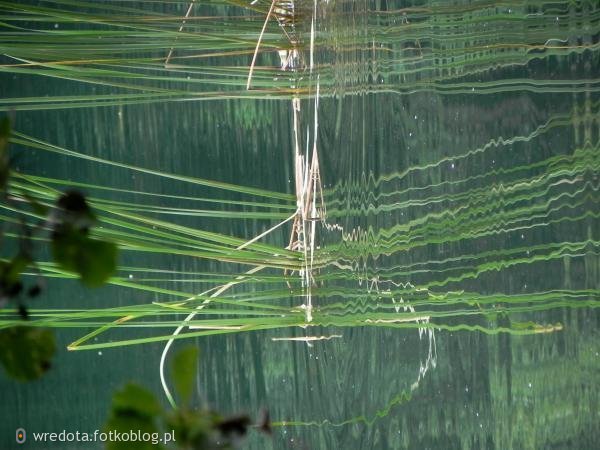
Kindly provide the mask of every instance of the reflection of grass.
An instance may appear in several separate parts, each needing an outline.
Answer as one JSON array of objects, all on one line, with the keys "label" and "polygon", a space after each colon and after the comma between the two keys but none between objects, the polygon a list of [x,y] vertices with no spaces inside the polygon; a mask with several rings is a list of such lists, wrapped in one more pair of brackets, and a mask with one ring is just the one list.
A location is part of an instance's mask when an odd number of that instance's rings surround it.
[{"label": "reflection of grass", "polygon": [[[291,45],[275,21],[266,21],[264,29],[260,32],[266,12],[258,6],[258,15],[249,11],[250,5],[239,7],[232,2],[210,2],[182,11],[178,4],[144,4],[143,8],[121,7],[107,3],[100,8],[92,2],[59,2],[46,6],[25,2],[17,6],[6,4],[0,5],[0,10],[10,19],[0,27],[0,41],[5,57],[0,71],[20,75],[34,75],[80,82],[98,87],[102,92],[95,94],[3,99],[3,108],[19,110],[136,104],[173,100],[206,100],[228,98],[264,98],[265,92],[289,99],[295,92],[284,79],[278,81],[278,51],[286,49]],[[254,54],[251,70],[255,69],[251,84],[260,94],[247,91],[248,65]],[[257,57],[274,65],[256,67]],[[248,57],[248,63],[242,67],[237,63],[239,57]]]},{"label": "reflection of grass", "polygon": [[[282,76],[280,55],[307,51],[310,22],[303,11],[293,11],[299,37],[290,35],[282,25],[289,23],[290,11],[285,11],[285,2],[260,1],[256,4],[225,0],[187,4],[175,2],[146,2],[142,6],[118,6],[110,3],[56,1],[44,6],[32,2],[2,3],[0,10],[6,17],[0,28],[0,50],[4,55],[0,71],[18,76],[31,75],[79,82],[98,88],[100,92],[52,96],[38,95],[27,98],[3,98],[0,110],[28,110],[101,106],[188,100],[216,100],[226,98],[263,98],[284,99],[313,96],[314,92],[298,78],[292,89],[287,76]],[[589,73],[579,79],[529,79],[516,69],[535,61],[597,55],[600,48],[593,35],[600,12],[593,4],[582,5],[581,22],[568,26],[556,26],[571,23],[571,4],[561,7],[536,4],[537,14],[521,7],[494,7],[486,3],[467,9],[459,4],[441,8],[410,8],[382,13],[374,23],[367,12],[354,18],[358,21],[364,20],[365,31],[344,23],[343,2],[321,5],[327,26],[318,27],[310,39],[318,54],[313,67],[320,77],[322,96],[331,96],[340,88],[354,92],[408,93],[420,91],[433,91],[448,94],[491,94],[517,91],[565,93],[598,92],[598,80]],[[477,80],[484,73],[501,74],[494,81],[482,82]],[[336,60],[319,61],[319,54],[330,55],[333,49]],[[574,27],[581,33],[580,40],[574,40],[572,34]],[[365,68],[356,70],[357,61],[363,61]]]},{"label": "reflection of grass", "polygon": [[[160,207],[104,198],[105,193],[129,196],[133,192],[113,187],[105,188],[88,183],[66,182],[95,192],[89,198],[90,205],[99,213],[100,227],[93,232],[117,243],[122,252],[170,254],[249,266],[250,270],[238,273],[198,273],[131,266],[120,267],[117,275],[108,280],[109,284],[162,296],[165,300],[141,305],[91,310],[30,310],[30,326],[96,328],[69,346],[74,350],[91,349],[251,331],[315,327],[374,327],[465,330],[527,334],[561,330],[561,325],[511,321],[509,326],[499,326],[495,321],[499,315],[514,315],[566,306],[597,307],[597,292],[593,290],[551,291],[517,296],[458,291],[441,293],[430,290],[443,285],[433,282],[426,286],[398,285],[391,289],[349,287],[347,283],[360,278],[360,273],[327,267],[334,260],[331,246],[326,252],[315,249],[313,233],[306,228],[315,225],[314,216],[321,208],[316,206],[319,197],[318,169],[299,169],[301,191],[295,203],[305,205],[298,214],[288,215],[295,207],[290,196],[259,189],[170,174],[91,157],[43,142],[17,133],[13,139],[15,143],[72,157],[88,159],[95,164],[108,164],[123,170],[134,171],[243,195],[247,200],[227,200],[228,210]],[[173,217],[195,215],[217,219],[241,220],[256,218],[278,221],[295,218],[289,249],[188,227],[155,216]],[[26,196],[51,209],[59,193],[53,186],[63,184],[59,180],[16,173],[8,190],[15,199]],[[105,333],[124,328],[130,329],[134,333],[152,331],[152,335],[89,343]],[[46,261],[39,261],[38,266],[43,275],[50,278],[75,278],[74,274]],[[198,294],[180,289],[177,284],[214,283],[215,287]],[[307,287],[318,301],[308,317],[305,309],[289,304],[296,305],[304,300]],[[8,327],[18,322],[11,311],[4,311],[1,326]],[[489,321],[488,326],[469,324],[471,317],[486,317]],[[186,328],[184,333],[173,336],[170,328]],[[33,210],[26,213],[32,222],[39,218]],[[177,201],[204,201],[200,199],[177,197]],[[259,213],[246,212],[247,207],[263,210]],[[310,278],[301,279],[292,272],[304,273]],[[10,221],[11,206],[3,206]],[[372,282],[384,286],[385,277]],[[307,257],[313,261],[308,272]],[[304,252],[306,244],[311,247],[311,252]],[[463,280],[470,272],[463,269]],[[176,286],[167,289],[165,283]],[[145,193],[151,201],[153,194]]]},{"label": "reflection of grass", "polygon": [[[369,327],[469,330],[489,333],[536,334],[562,330],[561,323],[537,323],[535,312],[561,308],[597,307],[599,291],[593,288],[540,289],[522,294],[480,293],[464,285],[492,274],[598,253],[595,236],[561,242],[531,241],[498,248],[493,247],[442,257],[414,258],[360,271],[356,262],[368,254],[378,258],[417,253],[423,248],[455,242],[474,242],[501,233],[510,233],[515,225],[524,224],[532,231],[549,223],[578,222],[594,215],[583,206],[595,204],[594,185],[581,180],[598,165],[597,152],[589,144],[572,152],[480,175],[402,188],[406,176],[436,170],[450,159],[411,168],[402,173],[385,176],[375,182],[377,189],[369,215],[411,213],[411,219],[392,222],[392,226],[365,233],[342,229],[341,240],[316,249],[314,229],[324,214],[316,152],[310,164],[297,151],[296,180],[297,196],[148,169],[94,157],[16,133],[11,139],[14,144],[73,158],[219,191],[224,199],[171,196],[23,174],[14,174],[8,191],[16,200],[33,199],[46,208],[53,208],[61,185],[90,189],[89,203],[99,214],[101,227],[93,230],[94,235],[114,241],[125,254],[165,254],[243,265],[243,269],[198,273],[128,264],[109,280],[109,284],[164,297],[150,304],[98,310],[31,310],[31,326],[96,328],[69,347],[73,349],[90,349],[250,331],[317,327]],[[266,220],[265,230],[287,219],[292,225],[288,248],[177,224],[176,219],[192,216],[216,220]],[[364,214],[361,209],[342,209],[340,198],[361,188],[341,184],[323,194],[328,201],[328,216],[334,219]],[[552,118],[529,136],[504,140],[508,144],[535,139],[541,134],[569,126],[572,119],[568,115]],[[75,275],[47,261],[38,261],[39,269],[45,277],[71,279]],[[142,335],[120,340],[89,343],[91,339],[124,327]],[[492,143],[453,159],[461,161],[497,150],[498,145]],[[503,177],[502,189],[490,189],[484,182],[487,176]],[[17,323],[11,311],[3,311],[3,328]],[[14,206],[4,205],[4,221],[13,221]],[[191,286],[201,283],[216,286],[199,294]],[[156,199],[177,201],[177,206],[155,206]],[[25,212],[31,225],[40,217],[33,211]],[[308,312],[307,294],[319,300]],[[185,332],[174,337],[169,329],[177,327]],[[578,206],[578,216],[564,213]],[[509,326],[498,320],[510,316]],[[473,318],[484,318],[484,322],[472,323]],[[6,239],[17,237],[7,232]]]},{"label": "reflection of grass", "polygon": [[[97,328],[71,345],[71,349],[91,349],[249,331],[332,326],[337,328],[374,326],[378,327],[465,330],[522,334],[559,331],[561,324],[539,324],[534,321],[518,321],[523,314],[562,307],[597,307],[598,290],[551,290],[520,295],[488,294],[460,291],[439,292],[444,287],[504,268],[571,255],[590,248],[595,242],[539,245],[473,255],[460,259],[461,265],[443,269],[450,261],[441,261],[438,273],[450,272],[445,280],[433,280],[416,287],[410,284],[393,284],[393,279],[420,272],[419,265],[398,266],[379,272],[369,288],[348,286],[368,275],[346,270],[339,262],[352,257],[350,240],[343,246],[330,245],[323,250],[315,250],[313,232],[319,195],[318,170],[298,167],[300,194],[293,205],[293,196],[268,191],[146,169],[88,156],[20,134],[15,132],[13,143],[114,167],[242,195],[245,200],[224,200],[177,197],[173,200],[214,205],[220,209],[152,206],[153,194],[145,193],[151,203],[141,204],[114,199],[115,194],[140,198],[134,191],[85,183],[69,182],[24,174],[14,174],[8,191],[15,200],[29,198],[48,208],[52,208],[60,192],[53,186],[65,184],[91,189],[90,204],[99,214],[100,227],[93,234],[117,242],[122,252],[137,254],[169,254],[245,265],[251,269],[237,273],[197,273],[131,265],[120,267],[117,275],[107,280],[110,284],[166,297],[149,304],[94,310],[30,310],[31,326]],[[295,218],[289,249],[184,226],[158,217],[196,216],[227,220],[263,219],[278,222]],[[95,343],[89,340],[119,328],[153,331],[153,335]],[[46,261],[38,261],[38,268],[48,278],[75,278],[74,274]],[[289,299],[304,300],[308,288],[319,301],[308,316],[304,308],[290,306]],[[582,166],[576,161],[555,158],[551,166],[565,175]],[[514,193],[521,195],[521,187],[544,188],[543,180],[554,178],[553,172],[530,183],[515,184]],[[177,287],[191,283],[212,283],[216,286],[199,294]],[[11,311],[4,311],[1,326],[8,327],[18,322]],[[500,314],[515,316],[508,327],[495,323]],[[472,317],[485,317],[489,322],[487,326],[469,324]],[[183,324],[188,331],[174,337],[169,329]],[[41,217],[29,210],[26,214],[32,224]],[[3,205],[8,222],[15,207]],[[478,266],[468,265],[479,259],[487,260]],[[291,214],[298,204],[304,205],[297,214]],[[302,273],[309,278],[300,279],[292,272]],[[432,226],[431,217],[422,224]],[[373,284],[390,288],[373,289]]]}]

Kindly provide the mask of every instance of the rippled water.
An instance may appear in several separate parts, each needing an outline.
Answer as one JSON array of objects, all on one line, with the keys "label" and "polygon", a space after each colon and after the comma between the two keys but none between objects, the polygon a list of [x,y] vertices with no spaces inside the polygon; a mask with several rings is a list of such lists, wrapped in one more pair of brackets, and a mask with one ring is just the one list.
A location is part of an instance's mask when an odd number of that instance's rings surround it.
[{"label": "rippled water", "polygon": [[[255,411],[267,406],[275,425],[272,439],[253,434],[247,448],[352,449],[430,448],[435,449],[589,449],[598,448],[600,341],[599,179],[600,149],[600,10],[597,2],[472,2],[336,1],[299,3],[297,28],[305,70],[277,71],[278,55],[261,55],[255,83],[275,84],[262,96],[199,102],[189,96],[210,88],[157,77],[144,83],[184,90],[166,101],[71,109],[29,110],[18,101],[3,100],[4,110],[16,108],[16,128],[23,133],[93,156],[158,170],[294,194],[294,134],[291,95],[277,90],[295,86],[301,99],[300,149],[309,154],[316,131],[327,215],[317,226],[315,283],[312,287],[313,321],[309,326],[201,337],[194,341],[202,350],[196,398],[225,411]],[[1,443],[19,426],[52,430],[101,428],[112,391],[130,378],[141,382],[163,396],[157,371],[162,342],[137,346],[59,354],[53,370],[41,382],[16,386],[2,378]],[[37,175],[177,196],[208,197],[215,195],[209,188],[32,150],[18,162],[21,170]],[[247,267],[172,254],[123,252],[121,266],[152,268],[142,273],[121,271],[129,279],[159,277],[152,285],[196,294],[212,285],[192,280],[193,272],[242,273]],[[51,280],[43,301],[49,308],[104,307],[164,301],[163,295],[113,286],[90,292],[67,280]],[[2,73],[2,98],[114,93],[119,89],[19,73]],[[277,221],[174,216],[167,219],[183,225],[251,239]],[[250,53],[205,63],[241,68],[235,79],[245,83]],[[274,297],[290,310],[304,301],[305,292],[289,297],[283,282]],[[63,347],[90,330],[61,329],[56,331]],[[289,241],[289,227],[267,237],[268,242],[283,248]],[[104,198],[150,204],[140,195],[125,197],[122,192],[103,192]],[[191,208],[189,201],[153,198],[154,206]],[[141,5],[181,15],[187,4]],[[129,339],[140,335],[135,329],[116,330],[107,340]],[[273,286],[259,283],[237,288],[240,293],[266,292]],[[207,16],[225,6],[202,5],[193,14]],[[185,272],[187,277],[158,276],[159,268]],[[254,42],[264,14],[248,24]],[[229,97],[247,96],[234,86],[220,87]],[[307,342],[277,339],[308,336],[329,338]],[[282,40],[274,26],[267,42]],[[192,78],[202,71],[202,60],[189,72]],[[310,50],[311,26],[314,30],[314,54]],[[239,199],[234,192],[217,198]]]}]

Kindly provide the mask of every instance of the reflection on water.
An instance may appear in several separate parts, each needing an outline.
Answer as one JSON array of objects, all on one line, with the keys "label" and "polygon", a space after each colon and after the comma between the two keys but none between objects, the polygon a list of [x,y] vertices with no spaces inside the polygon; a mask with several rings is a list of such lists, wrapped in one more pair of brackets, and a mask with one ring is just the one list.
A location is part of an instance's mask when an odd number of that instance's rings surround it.
[{"label": "reflection on water", "polygon": [[[131,63],[113,60],[106,67],[122,72],[69,73],[79,81],[112,80],[99,86],[39,77],[20,67],[4,67],[2,106],[17,109],[20,132],[100,158],[168,172],[294,194],[294,133],[290,97],[302,98],[300,148],[313,148],[316,83],[319,79],[318,144],[327,215],[318,228],[310,325],[299,307],[306,292],[296,278],[282,281],[276,268],[261,272],[224,299],[250,301],[253,314],[264,313],[267,303],[283,316],[275,329],[201,337],[197,341],[203,352],[197,398],[226,411],[269,409],[276,426],[272,441],[253,435],[249,448],[426,448],[447,449],[596,448],[598,413],[600,262],[599,258],[600,10],[595,2],[520,2],[335,1],[297,4],[302,65],[284,72],[278,69],[281,52],[261,52],[249,93],[245,89],[252,52],[268,5],[260,1],[252,12],[221,1],[199,7],[187,24],[188,31],[156,49],[142,48],[138,37],[159,29],[177,30],[187,4],[134,5],[153,9],[154,25],[110,38],[131,43]],[[293,195],[276,199],[281,208],[260,216],[262,199],[239,192],[219,192],[218,198],[238,204],[216,209],[249,213],[231,218],[198,214],[196,199],[216,196],[208,187],[39,152],[22,163],[27,173],[82,182],[131,190],[179,196],[174,198],[108,191],[101,198],[144,206],[139,212],[190,227],[250,239],[294,212]],[[161,344],[61,355],[57,371],[37,386],[23,386],[9,393],[11,404],[25,404],[17,413],[19,424],[63,429],[74,415],[80,428],[100,427],[110,389],[133,376],[160,391],[157,367]],[[247,261],[203,260],[192,255],[129,251],[123,255],[122,278],[182,293],[198,293],[248,269]],[[159,293],[115,287],[91,295],[62,280],[49,281],[93,308],[166,301]],[[73,402],[69,413],[36,416],[31,405],[49,406],[54,398],[67,398],[78,389],[99,411],[85,414],[87,404]],[[263,47],[289,45],[273,20],[264,36]],[[212,48],[206,34],[228,30],[236,22],[235,40]],[[230,319],[228,305],[210,304],[201,320]],[[43,56],[33,47],[13,45],[4,53],[34,60]],[[82,47],[68,50],[75,59],[85,47],[97,56],[116,57],[111,49],[93,47],[80,36]],[[282,249],[289,241],[289,229],[268,235],[267,243]],[[171,69],[149,58],[174,47]],[[116,330],[106,341],[139,337],[135,329]],[[60,335],[65,345],[89,331],[67,330]],[[2,411],[7,430],[15,430],[13,412]],[[213,96],[218,91],[219,102],[173,102]],[[43,299],[51,306],[65,308],[64,298]],[[62,109],[65,102],[79,102],[82,109]],[[49,100],[24,101],[50,91]],[[251,317],[264,326],[279,320]],[[25,78],[45,81],[40,84],[22,83]],[[64,384],[65,373],[78,380]],[[310,52],[312,28],[315,53]],[[208,49],[215,55],[197,57]]]}]

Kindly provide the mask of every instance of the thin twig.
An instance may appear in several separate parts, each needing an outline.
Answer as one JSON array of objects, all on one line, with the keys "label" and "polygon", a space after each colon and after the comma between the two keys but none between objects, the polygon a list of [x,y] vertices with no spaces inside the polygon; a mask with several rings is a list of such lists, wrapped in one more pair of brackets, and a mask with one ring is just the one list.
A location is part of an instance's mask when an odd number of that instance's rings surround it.
[{"label": "thin twig", "polygon": [[[187,19],[191,13],[193,7],[196,0],[192,0],[188,7],[187,11],[183,19],[178,31],[180,33],[183,29]],[[167,68],[171,57],[174,51],[174,46],[171,48],[165,61],[165,68]],[[178,35],[175,39],[176,42],[178,38]]]}]

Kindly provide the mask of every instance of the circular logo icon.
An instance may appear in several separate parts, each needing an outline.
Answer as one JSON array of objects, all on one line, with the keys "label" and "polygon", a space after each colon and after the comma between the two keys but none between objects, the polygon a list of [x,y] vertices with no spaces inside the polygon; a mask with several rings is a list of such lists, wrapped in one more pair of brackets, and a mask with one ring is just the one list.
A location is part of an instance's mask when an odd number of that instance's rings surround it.
[{"label": "circular logo icon", "polygon": [[25,429],[21,428],[18,428],[16,431],[16,442],[19,444],[23,444],[26,440],[26,433]]}]

